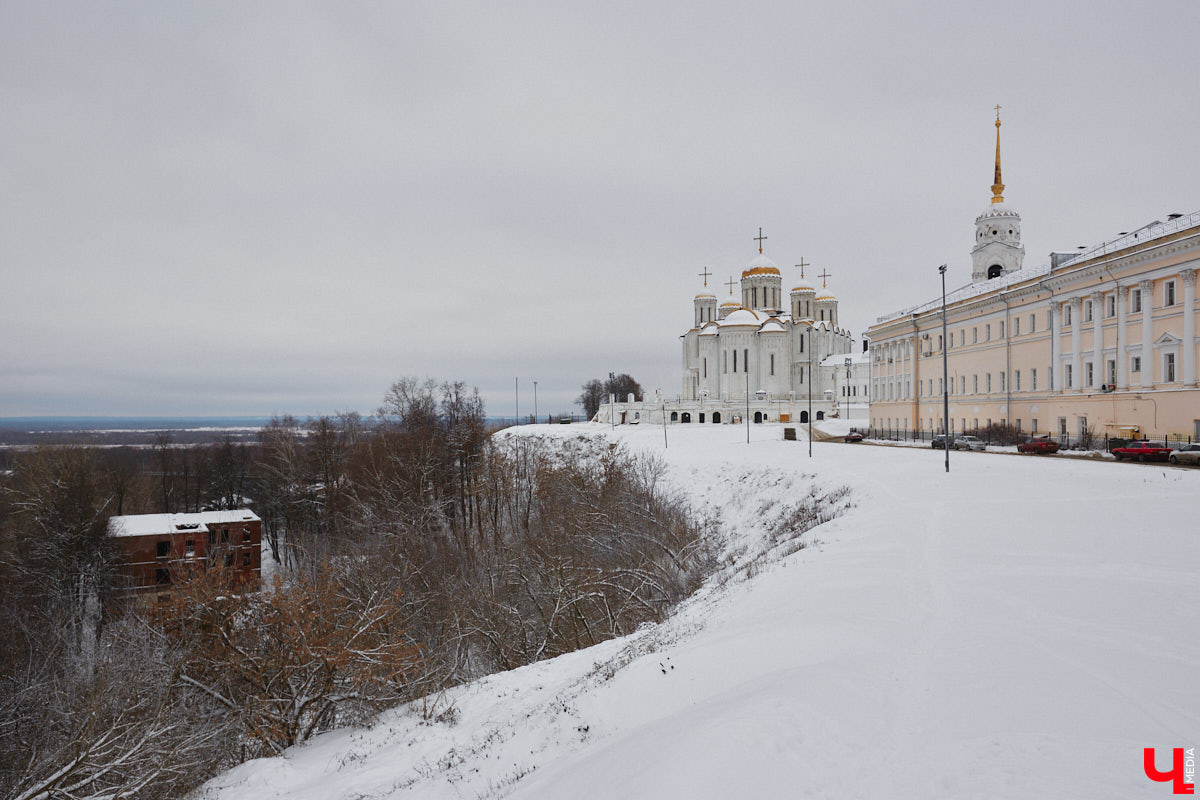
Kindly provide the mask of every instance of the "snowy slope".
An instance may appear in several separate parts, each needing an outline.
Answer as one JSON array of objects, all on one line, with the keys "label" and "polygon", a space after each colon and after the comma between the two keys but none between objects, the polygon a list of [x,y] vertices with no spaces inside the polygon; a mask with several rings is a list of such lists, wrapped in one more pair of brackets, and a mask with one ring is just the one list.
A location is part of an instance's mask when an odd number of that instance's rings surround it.
[{"label": "snowy slope", "polygon": [[[810,462],[805,441],[783,442],[778,426],[756,426],[747,445],[744,427],[673,426],[664,453],[661,428],[527,427],[512,435],[605,435],[664,454],[675,485],[721,517],[742,560],[665,622],[618,641],[461,687],[438,701],[452,713],[428,722],[414,708],[390,711],[371,730],[334,732],[278,758],[247,763],[208,784],[208,793],[226,800],[366,798],[968,798],[1124,798],[1169,796],[1170,786],[1149,782],[1142,773],[1142,747],[1190,747],[1200,743],[1200,577],[1200,525],[1196,525],[1200,471],[989,453],[955,453],[947,476],[940,451],[817,442]],[[749,566],[773,519],[813,486],[850,486],[853,508],[805,536],[814,546]]]}]

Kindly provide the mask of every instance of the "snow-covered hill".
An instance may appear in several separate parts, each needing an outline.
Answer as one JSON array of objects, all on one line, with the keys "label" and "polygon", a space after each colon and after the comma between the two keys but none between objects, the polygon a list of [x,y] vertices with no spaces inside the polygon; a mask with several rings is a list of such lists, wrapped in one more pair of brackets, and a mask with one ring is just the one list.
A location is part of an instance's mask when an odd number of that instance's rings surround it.
[{"label": "snow-covered hill", "polygon": [[[947,476],[940,451],[817,442],[810,461],[806,441],[784,442],[778,426],[756,426],[747,445],[744,427],[673,426],[664,452],[662,428],[526,427],[509,435],[608,435],[664,455],[674,486],[720,518],[738,560],[666,622],[604,645],[462,686],[427,708],[394,709],[369,730],[334,732],[277,758],[248,763],[210,782],[206,794],[226,800],[373,798],[892,798],[1125,798],[1170,796],[1170,785],[1150,782],[1142,772],[1142,748],[1192,747],[1200,742],[1200,470],[985,453],[955,453]],[[812,490],[851,488],[849,510],[805,535],[804,550],[787,541],[757,560],[780,516]]]}]

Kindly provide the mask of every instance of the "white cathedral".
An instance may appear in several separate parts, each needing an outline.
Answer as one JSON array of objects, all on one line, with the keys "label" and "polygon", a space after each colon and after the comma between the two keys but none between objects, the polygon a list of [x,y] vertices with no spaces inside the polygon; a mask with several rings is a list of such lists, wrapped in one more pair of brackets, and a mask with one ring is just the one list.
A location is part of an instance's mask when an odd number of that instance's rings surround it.
[{"label": "white cathedral", "polygon": [[838,325],[838,299],[826,287],[819,290],[803,280],[784,295],[780,269],[762,251],[760,229],[758,255],[741,267],[740,302],[731,299],[718,305],[717,296],[705,292],[694,296],[693,325],[682,337],[682,392],[672,400],[659,393],[647,398],[616,398],[602,405],[595,419],[607,423],[661,422],[664,414],[669,422],[713,424],[751,422],[808,422],[810,403],[814,419],[846,415],[866,417],[869,359],[848,331]]}]

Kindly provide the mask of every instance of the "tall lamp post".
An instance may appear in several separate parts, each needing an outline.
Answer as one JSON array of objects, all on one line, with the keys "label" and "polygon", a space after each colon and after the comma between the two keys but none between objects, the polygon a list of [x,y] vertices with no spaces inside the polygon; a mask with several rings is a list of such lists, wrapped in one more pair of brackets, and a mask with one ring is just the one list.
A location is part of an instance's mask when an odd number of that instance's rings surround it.
[{"label": "tall lamp post", "polygon": [[846,418],[848,422],[850,418],[850,395],[852,358],[847,356],[844,360],[846,375],[844,390],[846,398]]},{"label": "tall lamp post", "polygon": [[537,424],[537,391],[538,381],[533,381],[534,393],[534,423]]},{"label": "tall lamp post", "polygon": [[942,319],[943,337],[942,341],[943,359],[943,434],[945,454],[945,470],[948,474],[950,469],[949,462],[950,439],[949,430],[948,401],[948,350],[945,277],[948,266],[944,264],[938,267],[942,282]]},{"label": "tall lamp post", "polygon": [[813,343],[811,335],[813,331],[813,327],[811,325],[807,327],[808,341],[808,417],[808,457],[812,458],[812,422],[813,418],[812,405],[812,388],[814,377],[812,367],[812,363]]}]

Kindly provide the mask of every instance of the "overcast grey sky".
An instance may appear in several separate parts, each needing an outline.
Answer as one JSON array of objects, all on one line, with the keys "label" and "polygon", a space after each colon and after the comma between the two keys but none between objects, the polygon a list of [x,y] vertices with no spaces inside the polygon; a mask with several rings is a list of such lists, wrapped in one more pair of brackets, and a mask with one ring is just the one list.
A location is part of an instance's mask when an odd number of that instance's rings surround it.
[{"label": "overcast grey sky", "polygon": [[464,380],[484,392],[490,414],[512,414],[514,376],[522,378],[522,412],[532,410],[532,380],[539,380],[539,412],[567,410],[586,378],[629,371],[649,390],[680,391],[679,346],[705,266],[723,283],[755,254],[757,227],[790,287],[800,258],[830,272],[844,322],[857,337],[876,316],[927,299],[939,290],[937,264],[948,262],[951,287],[969,281],[974,218],[990,199],[996,103],[1002,110],[1005,199],[1022,214],[1027,264],[1200,205],[1198,2],[873,3],[47,3],[1,1],[0,18],[0,415],[268,414],[374,410],[391,380],[409,374]]}]

